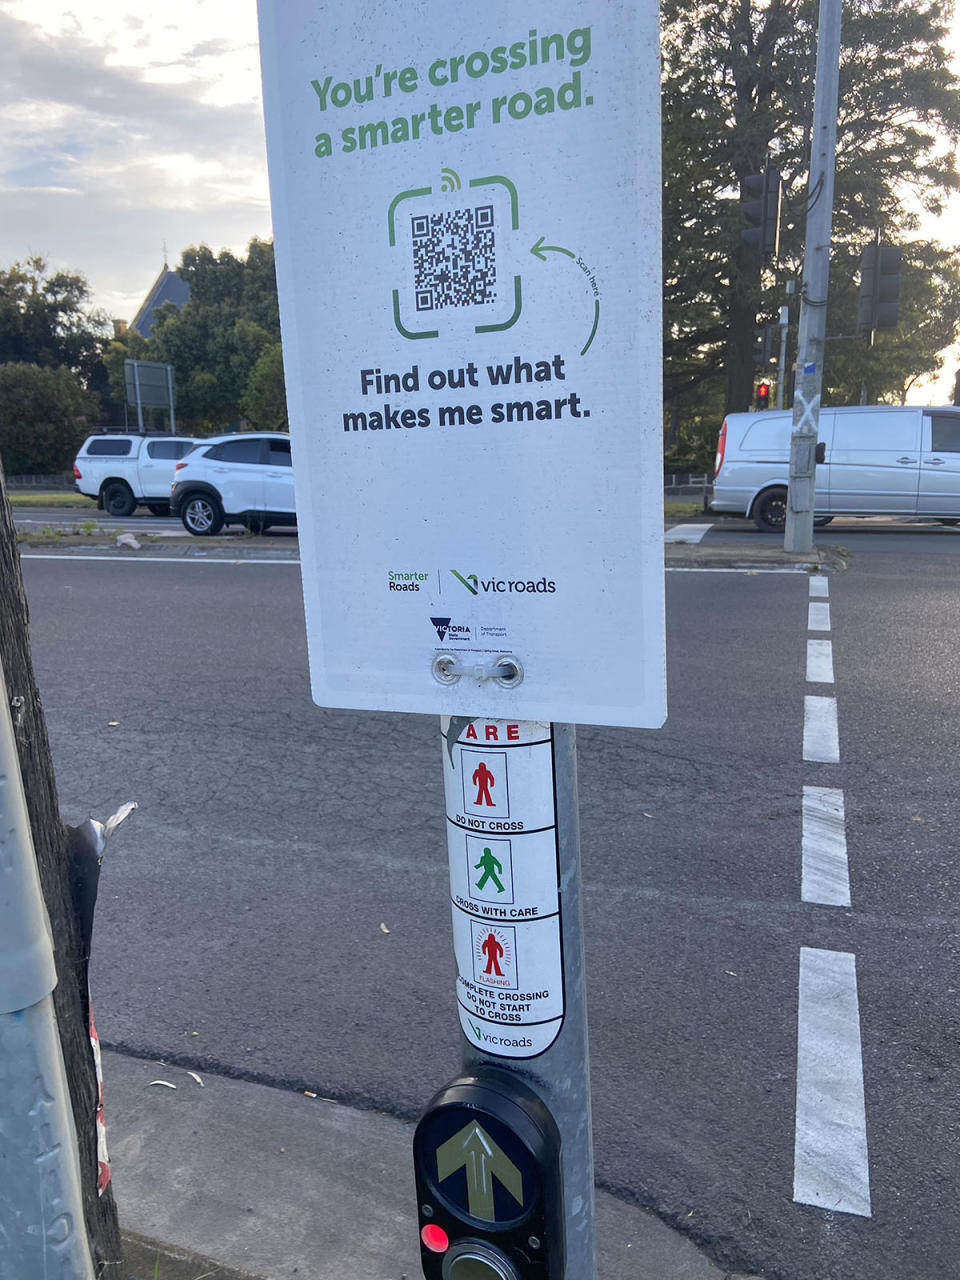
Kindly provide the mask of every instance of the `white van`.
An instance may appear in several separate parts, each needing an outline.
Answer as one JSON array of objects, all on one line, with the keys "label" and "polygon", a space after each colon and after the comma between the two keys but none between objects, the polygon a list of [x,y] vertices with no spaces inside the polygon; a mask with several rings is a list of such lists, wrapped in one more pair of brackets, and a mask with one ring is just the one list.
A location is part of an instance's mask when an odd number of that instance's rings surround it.
[{"label": "white van", "polygon": [[[835,515],[892,515],[933,517],[950,524],[960,523],[960,407],[876,406],[821,408],[819,418],[815,512],[816,524],[826,523]],[[728,414],[721,428],[717,451],[712,509],[717,512],[752,516],[759,529],[776,531],[784,529],[793,411],[766,411]]]}]

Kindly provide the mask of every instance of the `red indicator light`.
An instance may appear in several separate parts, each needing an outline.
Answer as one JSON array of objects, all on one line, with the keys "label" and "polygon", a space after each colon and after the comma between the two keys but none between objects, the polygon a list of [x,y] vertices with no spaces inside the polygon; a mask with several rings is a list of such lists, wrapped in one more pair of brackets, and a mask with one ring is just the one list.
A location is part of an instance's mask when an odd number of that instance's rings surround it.
[{"label": "red indicator light", "polygon": [[421,1237],[424,1244],[430,1251],[437,1253],[444,1253],[449,1248],[449,1237],[443,1228],[435,1224],[426,1224],[421,1231]]}]

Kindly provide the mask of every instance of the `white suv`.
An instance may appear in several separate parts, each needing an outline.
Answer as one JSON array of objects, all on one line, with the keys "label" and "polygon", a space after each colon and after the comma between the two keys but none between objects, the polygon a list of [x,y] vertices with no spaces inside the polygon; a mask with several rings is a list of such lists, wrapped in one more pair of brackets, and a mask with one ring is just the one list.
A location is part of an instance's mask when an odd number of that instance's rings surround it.
[{"label": "white suv", "polygon": [[170,499],[172,513],[179,516],[189,533],[200,536],[214,536],[225,525],[240,523],[258,533],[273,525],[295,526],[296,516],[289,435],[247,432],[209,438],[200,442],[177,463]]},{"label": "white suv", "polygon": [[169,515],[170,488],[174,475],[174,464],[194,446],[196,439],[174,435],[104,431],[85,439],[74,462],[75,489],[79,492],[97,500],[98,506],[111,516],[121,518],[131,515],[138,504],[145,504],[154,515]]}]

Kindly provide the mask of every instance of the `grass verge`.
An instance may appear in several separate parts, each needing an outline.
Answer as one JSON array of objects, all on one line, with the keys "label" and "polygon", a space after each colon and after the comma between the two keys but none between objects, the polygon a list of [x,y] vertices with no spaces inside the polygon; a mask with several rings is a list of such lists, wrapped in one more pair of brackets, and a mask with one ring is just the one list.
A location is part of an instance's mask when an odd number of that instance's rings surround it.
[{"label": "grass verge", "polygon": [[83,495],[65,491],[39,492],[32,491],[8,491],[7,496],[11,506],[15,508],[59,508],[97,511],[96,501]]},{"label": "grass verge", "polygon": [[667,500],[664,504],[664,515],[670,517],[682,517],[700,515],[704,515],[702,500],[690,499],[688,500]]}]

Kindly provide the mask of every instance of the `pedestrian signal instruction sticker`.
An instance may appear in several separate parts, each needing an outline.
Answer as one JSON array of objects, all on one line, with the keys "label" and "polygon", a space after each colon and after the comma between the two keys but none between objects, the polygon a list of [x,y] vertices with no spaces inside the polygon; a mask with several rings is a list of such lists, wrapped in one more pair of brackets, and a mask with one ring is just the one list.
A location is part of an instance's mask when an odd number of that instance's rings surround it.
[{"label": "pedestrian signal instruction sticker", "polygon": [[549,723],[479,719],[465,722],[458,739],[449,741],[450,719],[442,719],[443,749],[452,917],[457,968],[457,997],[462,1030],[473,1045],[492,1055],[507,1058],[531,1058],[543,1052],[554,1042],[564,1019],[564,994],[552,734]]}]

